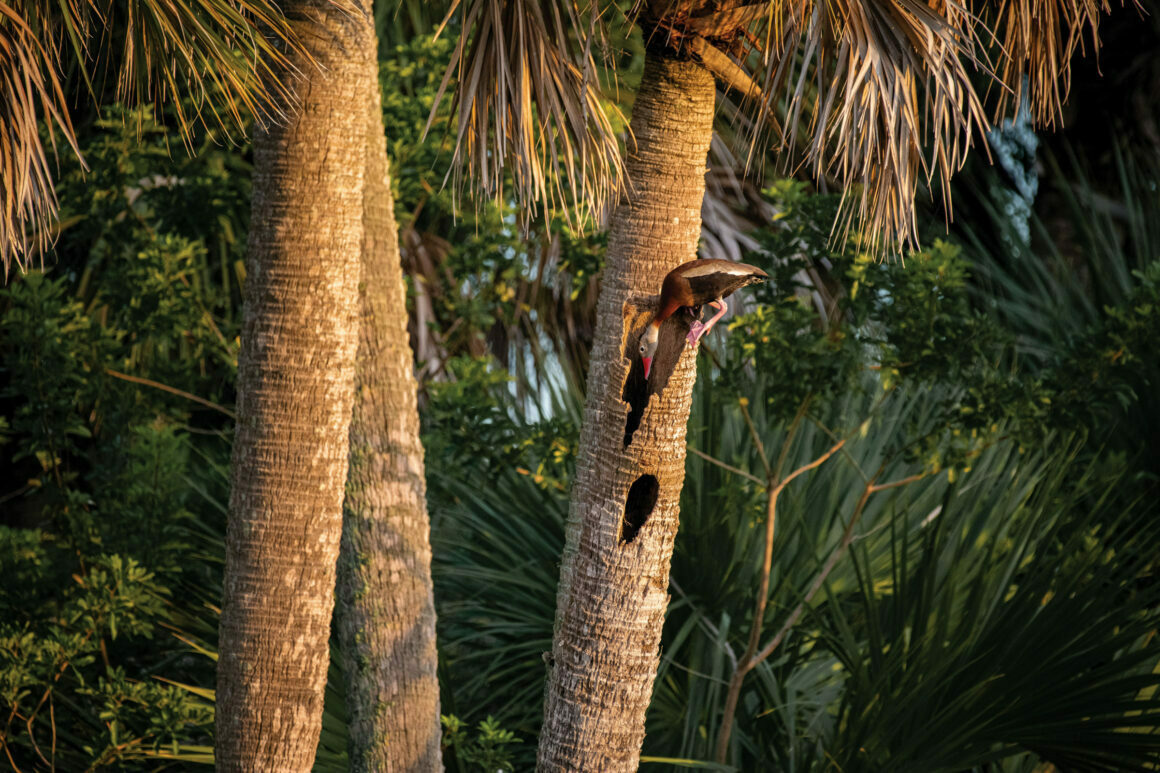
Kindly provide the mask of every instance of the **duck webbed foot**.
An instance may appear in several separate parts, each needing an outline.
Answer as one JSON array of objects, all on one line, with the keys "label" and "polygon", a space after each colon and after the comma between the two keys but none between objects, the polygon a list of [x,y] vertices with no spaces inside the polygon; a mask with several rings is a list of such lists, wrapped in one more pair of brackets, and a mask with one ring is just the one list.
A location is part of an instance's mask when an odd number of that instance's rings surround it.
[{"label": "duck webbed foot", "polygon": [[695,320],[692,324],[686,337],[687,345],[694,348],[707,330],[706,325],[699,320]]}]

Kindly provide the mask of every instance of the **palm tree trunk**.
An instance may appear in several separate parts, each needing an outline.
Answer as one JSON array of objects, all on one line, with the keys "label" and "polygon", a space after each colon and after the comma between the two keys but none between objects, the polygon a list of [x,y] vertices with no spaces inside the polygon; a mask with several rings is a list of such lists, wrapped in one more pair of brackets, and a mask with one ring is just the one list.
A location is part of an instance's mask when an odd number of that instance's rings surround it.
[{"label": "palm tree trunk", "polygon": [[246,297],[238,375],[238,421],[235,439],[217,684],[216,764],[222,771],[310,771],[317,747],[329,657],[328,643],[341,524],[357,341],[359,256],[361,247],[366,136],[366,71],[355,54],[362,49],[366,20],[328,0],[289,0],[283,9],[317,64],[298,58],[299,78],[290,82],[299,99],[298,110],[281,124],[255,130],[252,217],[247,258]]},{"label": "palm tree trunk", "polygon": [[377,74],[377,48],[372,31],[364,63],[370,68],[372,91],[365,99],[368,139],[359,335],[355,402],[350,435],[350,457],[339,572],[339,632],[346,673],[352,771],[442,771],[441,742],[429,523],[426,507],[423,450],[420,441],[413,359],[408,336],[404,285],[390,183]]},{"label": "palm tree trunk", "polygon": [[636,146],[626,163],[632,190],[613,217],[599,303],[598,324],[588,380],[589,386],[559,586],[556,625],[539,752],[540,770],[628,771],[637,769],[646,713],[659,660],[659,644],[668,595],[669,566],[678,523],[679,494],[683,483],[686,429],[695,374],[695,352],[685,349],[686,318],[676,317],[663,327],[651,382],[646,384],[636,352],[640,334],[654,313],[662,279],[671,268],[696,257],[715,96],[713,77],[702,65],[649,50],[632,117]]}]

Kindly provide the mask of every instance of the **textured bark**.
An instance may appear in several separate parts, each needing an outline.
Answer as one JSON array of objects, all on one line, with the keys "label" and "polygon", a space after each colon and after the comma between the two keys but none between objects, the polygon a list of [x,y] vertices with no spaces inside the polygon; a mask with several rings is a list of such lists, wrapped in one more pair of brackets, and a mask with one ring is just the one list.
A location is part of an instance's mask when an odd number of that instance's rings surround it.
[{"label": "textured bark", "polygon": [[374,87],[366,99],[368,138],[359,338],[356,372],[356,395],[350,434],[350,458],[339,569],[339,631],[346,672],[352,771],[442,771],[434,609],[430,564],[429,524],[426,507],[423,451],[419,438],[419,420],[396,222],[394,218],[377,75],[377,46],[373,43],[364,53]]},{"label": "textured bark", "polygon": [[[635,771],[644,734],[644,722],[656,672],[684,469],[686,429],[695,374],[695,352],[683,346],[689,317],[680,314],[663,325],[652,381],[646,384],[636,352],[639,336],[655,311],[662,279],[671,268],[696,257],[714,102],[714,80],[702,65],[649,51],[631,120],[637,148],[627,158],[632,191],[613,216],[599,302],[598,323],[559,588],[556,626],[539,753],[541,771]],[[626,447],[627,432],[640,419]]]},{"label": "textured bark", "polygon": [[235,438],[217,688],[216,760],[219,771],[309,771],[318,741],[329,656],[328,638],[333,602],[353,392],[366,137],[366,71],[357,58],[368,21],[328,0],[292,0],[283,7],[319,66],[298,60],[302,77],[293,82],[301,104],[283,125],[255,130],[252,217],[247,258],[246,297],[238,375],[238,424]]}]

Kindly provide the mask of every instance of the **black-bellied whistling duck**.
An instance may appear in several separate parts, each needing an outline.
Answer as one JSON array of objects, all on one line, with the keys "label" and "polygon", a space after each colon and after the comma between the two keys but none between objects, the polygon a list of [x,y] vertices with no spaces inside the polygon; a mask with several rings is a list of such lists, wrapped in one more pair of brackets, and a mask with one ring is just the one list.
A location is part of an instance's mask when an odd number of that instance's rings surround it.
[{"label": "black-bellied whistling duck", "polygon": [[764,271],[754,266],[721,259],[699,259],[682,264],[667,274],[663,281],[659,309],[642,336],[639,350],[643,365],[645,378],[649,377],[653,357],[657,349],[660,325],[679,309],[685,307],[693,309],[707,304],[716,309],[716,313],[706,324],[695,319],[686,338],[688,346],[695,346],[699,341],[728,310],[724,299],[742,287],[765,280],[768,276]]}]

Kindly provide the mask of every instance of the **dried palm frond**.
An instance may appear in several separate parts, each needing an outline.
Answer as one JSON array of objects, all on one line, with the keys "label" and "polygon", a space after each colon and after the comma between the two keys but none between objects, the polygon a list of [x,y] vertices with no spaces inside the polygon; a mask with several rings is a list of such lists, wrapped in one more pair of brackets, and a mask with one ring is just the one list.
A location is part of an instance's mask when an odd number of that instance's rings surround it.
[{"label": "dried palm frond", "polygon": [[[116,99],[133,104],[157,103],[174,107],[183,134],[197,123],[226,129],[244,128],[247,116],[257,116],[269,120],[280,120],[293,105],[293,96],[285,79],[299,75],[287,56],[287,47],[295,54],[309,57],[294,38],[289,21],[282,15],[277,0],[143,0],[127,3],[121,10],[128,35],[116,85]],[[345,0],[333,0],[340,6],[349,7]]]},{"label": "dried palm frond", "polygon": [[[914,198],[921,177],[929,186],[937,175],[944,199],[949,201],[949,177],[964,161],[976,131],[985,130],[988,119],[970,81],[971,70],[987,69],[977,50],[972,16],[960,3],[949,0],[936,9],[915,0],[838,0],[828,3],[799,0],[777,6],[773,15],[763,19],[762,74],[758,80],[768,94],[763,107],[784,110],[783,147],[802,147],[815,176],[831,175],[849,192],[840,227],[844,233],[857,224],[865,234],[866,246],[874,252],[883,244],[896,245],[916,241]],[[763,137],[764,127],[759,112],[748,135],[752,143]]]},{"label": "dried palm frond", "polygon": [[871,252],[886,244],[895,248],[916,241],[914,200],[920,182],[939,189],[949,212],[949,177],[960,168],[973,142],[988,126],[989,117],[971,79],[977,75],[999,91],[993,115],[1000,116],[1027,103],[1038,123],[1050,124],[1059,113],[1068,88],[1070,58],[1089,30],[1096,49],[1099,15],[1111,9],[1107,0],[928,0],[798,0],[722,3],[705,0],[639,0],[633,10],[651,40],[698,57],[726,88],[727,114],[740,144],[750,147],[746,167],[761,166],[771,135],[779,140],[778,156],[786,169],[803,159],[818,179],[831,179],[849,192],[837,232],[841,238],[856,226]]},{"label": "dried palm frond", "polygon": [[745,253],[758,249],[759,244],[752,232],[769,225],[778,210],[761,194],[760,187],[744,173],[743,164],[733,153],[729,146],[729,141],[714,131],[709,154],[710,163],[706,176],[706,192],[702,207],[702,230],[699,254],[705,258],[723,258],[740,262],[745,259]]},{"label": "dried palm frond", "polygon": [[51,174],[40,130],[41,120],[49,122],[48,138],[55,152],[55,132],[61,132],[72,151],[79,154],[58,73],[70,67],[78,69],[94,98],[103,96],[93,84],[91,69],[116,66],[115,99],[134,105],[152,102],[171,106],[187,139],[197,123],[229,129],[242,128],[250,114],[276,119],[290,104],[283,73],[293,73],[286,54],[302,51],[274,0],[170,0],[49,2],[45,0],[0,0],[0,168],[4,182],[0,207],[0,260],[6,273],[13,261],[21,264],[32,248],[48,245],[55,208]]},{"label": "dried palm frond", "polygon": [[[920,183],[938,189],[950,216],[950,176],[961,167],[973,143],[988,129],[990,120],[1026,103],[1039,124],[1049,124],[1058,116],[1068,88],[1069,60],[1090,30],[1095,51],[1100,13],[1110,10],[1109,0],[793,0],[780,1],[636,0],[627,16],[643,28],[648,43],[700,61],[717,76],[732,104],[732,132],[749,151],[745,169],[761,168],[771,134],[785,169],[805,162],[817,178],[833,181],[848,192],[835,234],[842,239],[856,228],[869,252],[917,243],[915,199]],[[620,169],[598,98],[589,90],[590,44],[600,13],[591,6],[583,13],[563,0],[470,0],[461,17],[465,34],[444,85],[459,74],[457,163],[491,196],[501,197],[505,173],[512,174],[519,203],[552,207],[566,201],[565,190],[591,206],[594,196],[617,190],[619,184],[601,176]],[[999,92],[990,115],[972,78]]]},{"label": "dried palm frond", "polygon": [[447,21],[462,6],[461,37],[432,109],[432,119],[443,94],[453,77],[458,80],[453,99],[457,136],[451,172],[456,190],[462,190],[465,176],[496,202],[504,198],[506,179],[510,176],[514,201],[528,222],[543,207],[546,214],[561,212],[578,229],[590,215],[599,222],[625,186],[618,137],[609,114],[623,124],[623,118],[600,98],[592,49],[601,31],[601,19],[595,7],[584,11],[566,0],[469,0],[465,4],[455,0]]},{"label": "dried palm frond", "polygon": [[1090,30],[1093,53],[1099,48],[1098,27],[1101,13],[1108,13],[1111,9],[1107,0],[1058,0],[1052,3],[1033,0],[1003,0],[998,4],[987,2],[977,3],[979,15],[988,29],[994,30],[1003,50],[1001,81],[1007,85],[998,102],[997,115],[1016,113],[1026,104],[1037,124],[1051,126],[1060,114],[1070,88],[1070,61],[1078,46],[1082,48],[1084,29]]},{"label": "dried palm frond", "polygon": [[48,134],[54,155],[57,128],[63,134],[73,151],[78,153],[63,91],[50,53],[15,9],[0,0],[0,198],[0,260],[6,277],[11,262],[30,252],[47,246],[49,227],[57,212],[57,202],[53,189],[48,156],[41,137],[38,116],[44,116],[51,124]]}]

